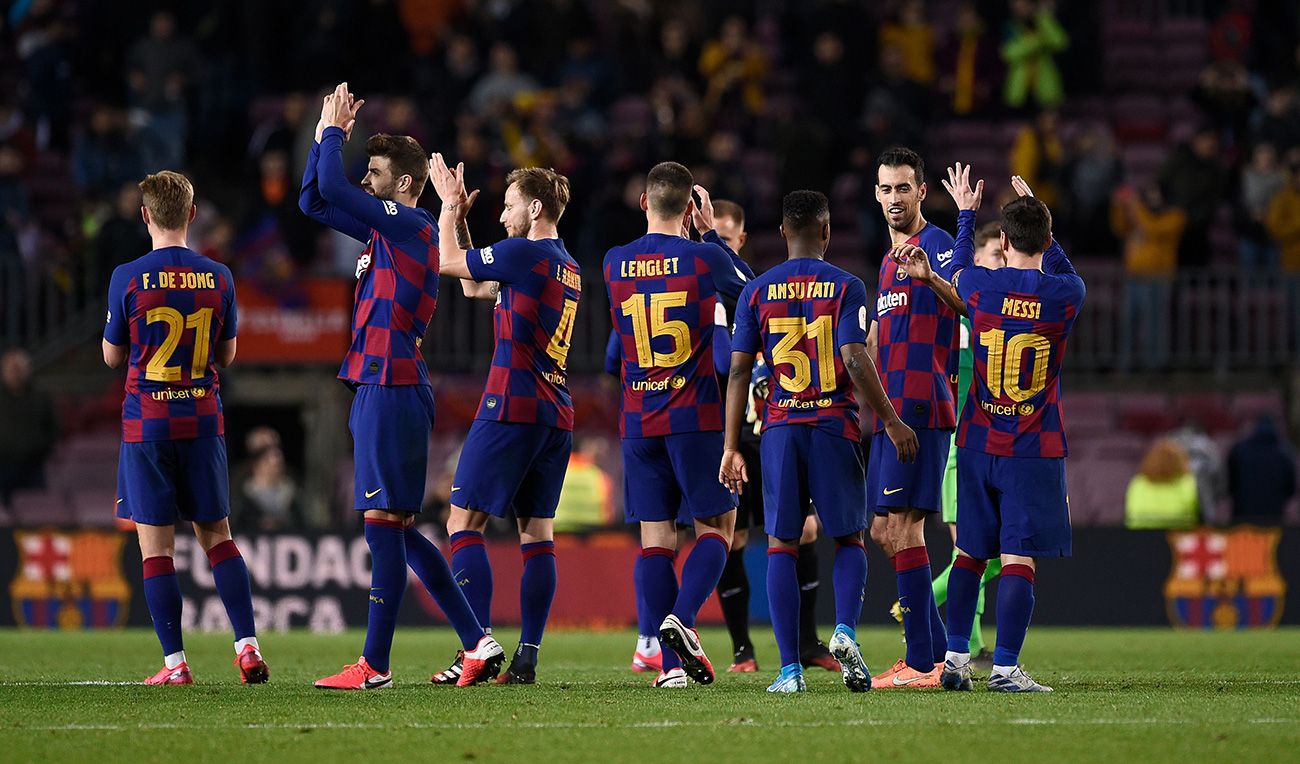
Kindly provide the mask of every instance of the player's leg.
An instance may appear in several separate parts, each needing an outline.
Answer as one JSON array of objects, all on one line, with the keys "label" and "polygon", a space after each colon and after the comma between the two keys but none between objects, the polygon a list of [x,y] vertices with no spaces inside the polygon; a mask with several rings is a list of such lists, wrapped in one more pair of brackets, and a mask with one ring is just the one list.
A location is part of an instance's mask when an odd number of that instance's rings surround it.
[{"label": "player's leg", "polygon": [[215,586],[225,608],[234,632],[235,665],[239,667],[242,683],[263,683],[269,679],[269,669],[261,655],[255,628],[250,581],[245,561],[232,538],[228,520],[229,510],[228,469],[224,436],[176,442],[177,456],[181,462],[183,479],[178,487],[178,502],[182,517],[192,520],[195,534],[208,557]]},{"label": "player's leg", "polygon": [[[748,513],[743,510],[738,510],[737,528],[733,531],[733,541],[717,589],[719,601],[726,625],[733,644],[733,660],[727,671],[734,673],[752,673],[758,669],[749,628],[750,585],[745,564],[745,552],[748,542]],[[741,497],[742,503],[746,502],[751,490]],[[739,517],[743,511],[745,518]]]},{"label": "player's leg", "polygon": [[658,624],[650,614],[644,591],[644,559],[638,551],[633,568],[633,580],[638,630],[637,643],[631,663],[631,669],[635,672],[654,671],[657,675],[662,669],[662,656],[657,634]]},{"label": "player's leg", "polygon": [[951,560],[948,566],[935,577],[932,586],[933,595],[936,606],[943,606],[947,599],[948,579],[957,555],[956,545],[957,499],[957,479],[956,458],[957,450],[954,435],[952,439],[946,462],[942,485],[942,519],[947,526],[954,545]]},{"label": "player's leg", "polygon": [[484,533],[489,517],[487,513],[452,504],[449,510],[447,525],[447,533],[450,541],[451,557],[450,564],[461,590],[485,633],[492,634],[491,604],[494,588],[493,575],[485,544]]},{"label": "player's leg", "polygon": [[948,594],[948,634],[941,683],[948,690],[968,690],[972,689],[971,638],[986,560],[998,557],[1000,517],[997,492],[993,489],[990,471],[992,457],[976,451],[962,450],[958,465],[958,502],[961,507],[961,521],[957,527],[956,548],[960,550],[949,577]]},{"label": "player's leg", "polygon": [[699,610],[717,586],[729,551],[736,516],[734,498],[717,480],[716,468],[709,461],[721,459],[723,435],[719,432],[697,432],[670,436],[664,439],[677,484],[695,519],[696,541],[683,567],[679,592],[670,612],[660,627],[661,643],[676,650],[689,677],[700,683],[709,684],[714,680],[714,670],[700,644],[694,623]]},{"label": "player's leg", "polygon": [[[762,488],[765,508],[764,524],[768,537],[768,566],[766,578],[770,616],[779,651],[781,667],[778,676],[768,688],[768,692],[803,692],[806,688],[800,656],[799,618],[801,603],[797,566],[800,553],[799,541],[804,525],[804,510],[809,500],[809,475],[807,469],[810,445],[808,439],[812,428],[797,426],[773,427],[765,432],[760,445],[763,460],[771,467],[763,476]],[[751,483],[748,490],[754,490],[758,487]]]},{"label": "player's leg", "polygon": [[981,583],[976,604],[976,615],[972,626],[971,639],[972,660],[978,668],[990,669],[992,665],[992,654],[982,635],[982,617],[985,611],[988,584],[998,578],[1001,572],[1002,566],[1000,558],[995,558],[988,561]]},{"label": "player's leg", "polygon": [[472,651],[486,634],[464,596],[443,554],[434,543],[419,530],[415,523],[416,515],[409,515],[405,524],[404,541],[408,565],[426,588],[457,633],[464,651]]},{"label": "player's leg", "polygon": [[841,667],[828,648],[819,638],[817,632],[817,600],[820,583],[820,570],[816,544],[818,534],[817,515],[810,510],[804,521],[799,542],[799,555],[796,567],[799,581],[801,605],[800,610],[800,661],[806,667],[818,666],[829,671],[839,671]]},{"label": "player's leg", "polygon": [[[657,636],[659,627],[670,612],[679,592],[678,580],[674,564],[678,542],[676,519],[683,499],[675,481],[663,437],[650,438],[625,438],[621,440],[624,474],[624,509],[628,519],[639,523],[641,543],[640,561],[638,571],[639,589],[652,630]],[[660,652],[661,668],[651,686],[662,688],[680,688],[688,685],[688,679],[675,652],[665,648]]]},{"label": "player's leg", "polygon": [[190,684],[194,681],[187,665],[181,629],[182,600],[174,564],[174,525],[178,517],[176,486],[178,471],[174,441],[121,443],[119,458],[117,516],[135,521],[143,566],[143,594],[164,655],[165,666],[153,676],[145,680],[145,684]]}]

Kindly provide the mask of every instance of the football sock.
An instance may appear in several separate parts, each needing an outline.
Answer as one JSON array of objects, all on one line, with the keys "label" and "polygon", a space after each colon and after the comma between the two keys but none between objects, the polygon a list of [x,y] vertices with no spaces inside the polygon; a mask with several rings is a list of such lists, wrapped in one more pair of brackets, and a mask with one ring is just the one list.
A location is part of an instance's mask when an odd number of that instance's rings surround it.
[{"label": "football sock", "polygon": [[733,654],[739,654],[744,651],[752,652],[753,648],[749,631],[749,611],[750,587],[744,560],[745,548],[731,550],[728,554],[717,589],[720,604],[733,645]]},{"label": "football sock", "polygon": [[863,542],[855,537],[850,540],[838,541],[833,564],[833,582],[836,607],[835,612],[837,624],[855,629],[860,619],[867,574],[867,558]]},{"label": "football sock", "polygon": [[490,633],[491,621],[490,615],[493,586],[492,572],[481,532],[467,530],[454,533],[450,536],[451,566],[455,577],[466,599],[484,630]]},{"label": "football sock", "polygon": [[207,553],[217,591],[224,605],[237,641],[256,635],[249,577],[246,564],[233,540],[226,540],[212,547]]},{"label": "football sock", "polygon": [[819,586],[819,564],[815,543],[800,545],[796,568],[800,590],[800,617],[799,621],[801,654],[815,647],[818,643],[816,602]]},{"label": "football sock", "polygon": [[538,658],[539,646],[535,644],[528,644],[521,642],[518,646],[512,658],[512,666],[516,665],[521,666],[536,666],[538,662]]},{"label": "football sock", "polygon": [[633,576],[637,615],[638,631],[639,637],[643,640],[657,633],[658,624],[653,622],[647,606],[643,578],[644,557],[639,553],[634,561]]},{"label": "football sock", "polygon": [[993,659],[994,667],[1015,667],[1030,623],[1034,604],[1034,569],[1029,566],[1020,564],[1010,564],[1003,567],[998,587],[996,612],[997,622],[996,644]]},{"label": "football sock", "polygon": [[442,553],[433,542],[411,525],[404,530],[404,542],[407,563],[428,591],[456,631],[464,649],[473,650],[484,633],[483,629],[452,574],[447,562]]},{"label": "football sock", "polygon": [[540,645],[557,587],[557,565],[554,541],[541,541],[520,545],[523,560],[523,571],[520,584],[521,644]]},{"label": "football sock", "polygon": [[947,639],[945,626],[931,591],[929,601],[931,612],[930,618],[931,652],[933,660],[937,665],[943,663]]},{"label": "football sock", "polygon": [[800,596],[797,570],[798,550],[785,547],[770,546],[768,552],[767,587],[770,613],[782,665],[800,664],[799,623]]},{"label": "football sock", "polygon": [[400,521],[366,519],[364,529],[365,537],[372,556],[372,574],[369,601],[368,623],[363,655],[371,668],[380,673],[388,673],[391,648],[398,613],[406,584],[406,558],[403,525]]},{"label": "football sock", "polygon": [[982,586],[981,582],[986,566],[985,562],[965,556],[959,556],[952,566],[948,586],[948,630],[946,650],[958,653],[971,653],[972,630],[977,618],[977,602],[982,595]]},{"label": "football sock", "polygon": [[927,550],[923,545],[899,550],[893,559],[897,577],[897,586],[903,619],[906,644],[905,661],[908,666],[918,671],[927,672],[932,670],[934,657],[931,646],[932,578]]},{"label": "football sock", "polygon": [[727,558],[728,544],[722,536],[715,533],[705,533],[697,537],[695,544],[683,567],[681,587],[671,611],[689,628],[694,628],[698,612],[717,585]]},{"label": "football sock", "polygon": [[661,647],[657,637],[643,635],[639,637],[637,645],[637,651],[643,655],[649,657],[657,656],[661,651]]},{"label": "football sock", "polygon": [[[171,656],[183,651],[181,627],[182,600],[173,560],[169,555],[143,559],[143,591],[156,633],[165,656]],[[168,665],[169,669],[176,665]]]},{"label": "football sock", "polygon": [[182,650],[177,652],[165,655],[165,667],[170,670],[176,668],[182,664],[187,662],[185,652]]},{"label": "football sock", "polygon": [[245,646],[251,646],[260,653],[260,646],[256,637],[247,637],[236,641],[234,645],[235,654],[237,655],[241,654]]},{"label": "football sock", "polygon": [[932,583],[932,593],[937,606],[942,606],[947,601],[949,585],[949,577],[952,570],[952,564],[958,556],[955,546],[952,552],[952,560],[949,565],[935,577]]},{"label": "football sock", "polygon": [[982,616],[985,610],[987,585],[999,575],[1002,569],[1000,558],[995,558],[987,563],[981,582],[976,607],[976,613],[971,632],[971,650],[977,654],[983,652],[986,646],[982,633]]},{"label": "football sock", "polygon": [[[661,547],[650,547],[642,549],[642,589],[646,602],[647,612],[655,623],[653,630],[657,635],[661,623],[672,610],[673,605],[678,596],[678,582],[673,563],[675,554],[673,550]],[[662,649],[662,670],[666,672],[671,669],[680,667],[679,658],[672,649]]]}]

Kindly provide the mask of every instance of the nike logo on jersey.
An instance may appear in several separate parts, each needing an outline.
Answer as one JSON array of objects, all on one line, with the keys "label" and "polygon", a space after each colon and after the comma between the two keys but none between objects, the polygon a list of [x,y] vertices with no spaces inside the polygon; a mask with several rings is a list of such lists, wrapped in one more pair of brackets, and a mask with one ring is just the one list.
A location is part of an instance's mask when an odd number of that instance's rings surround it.
[{"label": "nike logo on jersey", "polygon": [[365,491],[365,498],[368,499],[372,498],[380,492],[382,491],[382,488],[371,491]]},{"label": "nike logo on jersey", "polygon": [[453,492],[461,490],[461,487],[457,486],[453,486],[451,490]]},{"label": "nike logo on jersey", "polygon": [[894,489],[884,489],[883,491],[884,495],[889,496],[904,490],[903,488],[896,488]]},{"label": "nike logo on jersey", "polygon": [[118,504],[121,504],[124,500],[120,498],[116,500],[117,505]]}]

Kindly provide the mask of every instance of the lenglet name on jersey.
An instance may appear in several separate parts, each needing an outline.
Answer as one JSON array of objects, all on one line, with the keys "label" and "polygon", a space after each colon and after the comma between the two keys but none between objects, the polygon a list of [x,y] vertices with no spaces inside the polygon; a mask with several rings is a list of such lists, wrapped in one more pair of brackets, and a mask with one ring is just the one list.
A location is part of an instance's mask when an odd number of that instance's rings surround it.
[{"label": "lenglet name on jersey", "polygon": [[679,270],[679,257],[652,256],[622,261],[620,265],[620,276],[624,278],[651,278],[678,274]]}]

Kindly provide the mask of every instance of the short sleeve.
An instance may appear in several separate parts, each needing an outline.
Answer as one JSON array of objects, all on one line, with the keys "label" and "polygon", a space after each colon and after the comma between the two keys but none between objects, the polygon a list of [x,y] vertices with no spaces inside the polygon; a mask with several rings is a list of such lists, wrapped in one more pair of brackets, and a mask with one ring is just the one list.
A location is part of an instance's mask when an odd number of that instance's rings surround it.
[{"label": "short sleeve", "polygon": [[731,343],[732,351],[756,354],[761,350],[761,338],[759,332],[757,310],[752,301],[755,285],[753,281],[741,292],[735,313],[736,319]]},{"label": "short sleeve", "polygon": [[120,346],[129,344],[130,340],[129,322],[130,318],[126,310],[126,294],[131,277],[120,267],[115,269],[111,277],[108,298],[108,307],[105,328],[103,338],[111,344]]},{"label": "short sleeve", "polygon": [[865,287],[859,278],[854,277],[844,282],[844,293],[840,302],[840,308],[837,324],[836,347],[854,343],[865,343],[869,321]]},{"label": "short sleeve", "polygon": [[466,264],[472,278],[477,282],[497,281],[506,284],[517,284],[530,273],[539,258],[540,247],[524,238],[509,238],[486,247],[469,249],[466,253]]},{"label": "short sleeve", "polygon": [[220,340],[227,340],[234,339],[237,334],[237,325],[238,321],[236,296],[233,276],[227,271],[225,275],[227,282],[224,297],[226,308]]}]

